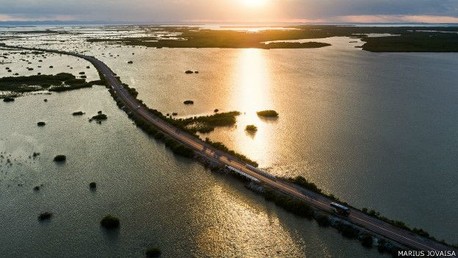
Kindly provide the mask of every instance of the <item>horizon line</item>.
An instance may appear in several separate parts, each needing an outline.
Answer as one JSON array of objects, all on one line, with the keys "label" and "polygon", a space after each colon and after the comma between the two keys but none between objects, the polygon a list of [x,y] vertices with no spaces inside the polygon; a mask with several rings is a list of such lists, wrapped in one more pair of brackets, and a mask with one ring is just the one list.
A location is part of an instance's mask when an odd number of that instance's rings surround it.
[{"label": "horizon line", "polygon": [[170,21],[159,22],[147,21],[91,21],[69,20],[35,20],[23,21],[7,20],[5,21],[0,21],[0,26],[5,25],[20,25],[24,26],[31,25],[224,25],[228,24],[233,25],[247,25],[254,24],[262,26],[283,25],[403,25],[401,24],[410,25],[458,25],[458,23],[436,22],[402,22],[398,21],[388,22],[326,22],[323,21],[319,22],[279,21],[277,22],[244,22],[222,21],[178,21],[174,22]]}]

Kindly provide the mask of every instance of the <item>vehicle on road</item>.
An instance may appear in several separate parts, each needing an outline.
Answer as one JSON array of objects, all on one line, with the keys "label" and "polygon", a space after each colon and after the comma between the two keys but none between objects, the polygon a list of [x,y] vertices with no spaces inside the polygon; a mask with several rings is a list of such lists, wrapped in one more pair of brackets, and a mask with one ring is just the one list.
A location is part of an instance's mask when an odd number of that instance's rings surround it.
[{"label": "vehicle on road", "polygon": [[350,212],[350,209],[347,207],[337,203],[333,202],[330,205],[332,206],[335,213],[342,216],[349,216]]}]

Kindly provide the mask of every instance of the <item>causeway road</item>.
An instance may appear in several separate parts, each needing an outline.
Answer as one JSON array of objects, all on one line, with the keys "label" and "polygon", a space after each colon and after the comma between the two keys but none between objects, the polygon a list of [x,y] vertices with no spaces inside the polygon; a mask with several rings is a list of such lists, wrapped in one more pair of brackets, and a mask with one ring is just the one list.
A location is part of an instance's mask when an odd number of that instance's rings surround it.
[{"label": "causeway road", "polygon": [[[332,213],[333,211],[330,205],[333,200],[323,195],[302,188],[280,179],[271,176],[266,172],[252,166],[225,152],[219,150],[209,145],[200,139],[185,132],[171,125],[154,114],[146,107],[126,90],[122,83],[117,76],[105,63],[94,57],[70,52],[32,48],[22,48],[22,49],[43,51],[69,55],[81,58],[90,62],[98,71],[100,75],[105,81],[108,87],[112,89],[117,97],[124,103],[124,110],[142,118],[150,125],[152,125],[159,129],[164,133],[191,148],[196,152],[218,163],[223,166],[230,166],[245,173],[272,188],[304,201],[314,208],[327,212]],[[458,254],[457,249],[445,245],[439,242],[426,238],[420,236],[409,231],[392,225],[376,218],[369,216],[358,210],[351,208],[350,215],[344,219],[351,223],[362,227],[376,234],[392,240],[409,248],[427,251],[453,251]]]}]

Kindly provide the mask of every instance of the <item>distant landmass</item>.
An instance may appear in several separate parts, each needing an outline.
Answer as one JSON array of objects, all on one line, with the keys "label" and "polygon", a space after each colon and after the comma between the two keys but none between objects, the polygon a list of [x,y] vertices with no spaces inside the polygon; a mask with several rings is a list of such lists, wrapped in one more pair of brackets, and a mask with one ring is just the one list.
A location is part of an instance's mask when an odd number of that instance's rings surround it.
[{"label": "distant landmass", "polygon": [[49,25],[53,26],[64,25],[70,25],[74,26],[81,25],[95,25],[114,24],[112,25],[121,24],[129,24],[125,22],[118,22],[96,21],[69,21],[53,20],[49,20],[47,21],[0,21],[0,27],[22,26],[26,27],[31,26],[44,26]]}]

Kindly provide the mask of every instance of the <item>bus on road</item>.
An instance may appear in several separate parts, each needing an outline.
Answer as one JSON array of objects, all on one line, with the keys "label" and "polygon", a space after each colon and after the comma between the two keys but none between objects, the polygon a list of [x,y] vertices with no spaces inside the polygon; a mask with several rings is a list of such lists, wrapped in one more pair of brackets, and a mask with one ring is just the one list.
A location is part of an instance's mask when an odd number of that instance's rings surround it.
[{"label": "bus on road", "polygon": [[335,213],[339,215],[345,216],[349,216],[350,212],[350,209],[347,207],[337,203],[333,202],[330,205],[332,206]]}]

